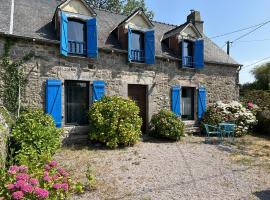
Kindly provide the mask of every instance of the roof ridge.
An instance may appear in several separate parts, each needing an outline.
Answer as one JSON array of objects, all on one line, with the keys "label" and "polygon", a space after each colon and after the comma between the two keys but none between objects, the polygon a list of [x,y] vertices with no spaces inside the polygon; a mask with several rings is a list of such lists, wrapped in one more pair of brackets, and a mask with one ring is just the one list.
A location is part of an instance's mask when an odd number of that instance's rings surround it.
[{"label": "roof ridge", "polygon": [[[127,17],[131,16],[126,14],[120,13],[119,13],[112,11],[102,8],[99,8],[92,6],[93,8],[94,9],[107,12],[110,13],[123,16]],[[171,26],[178,27],[179,25],[167,23],[166,22],[162,22],[154,20],[149,20],[152,22],[162,24]]]}]

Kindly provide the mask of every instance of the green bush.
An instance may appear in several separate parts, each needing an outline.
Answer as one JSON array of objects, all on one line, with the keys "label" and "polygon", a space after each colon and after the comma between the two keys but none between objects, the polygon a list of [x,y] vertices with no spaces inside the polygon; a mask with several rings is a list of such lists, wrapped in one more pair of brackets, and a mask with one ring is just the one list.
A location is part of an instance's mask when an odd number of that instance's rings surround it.
[{"label": "green bush", "polygon": [[46,114],[42,110],[36,109],[29,110],[23,111],[14,126],[12,130],[11,137],[11,149],[13,152],[14,159],[17,164],[24,164],[26,165],[30,163],[34,165],[43,165],[56,151],[60,146],[60,139],[61,129],[56,128],[52,117]]},{"label": "green bush", "polygon": [[184,123],[172,112],[168,110],[161,110],[160,112],[152,116],[151,122],[150,124],[151,130],[151,134],[156,137],[166,138],[176,140],[180,140],[181,136],[183,136],[184,132]]},{"label": "green bush", "polygon": [[258,123],[255,128],[257,132],[262,133],[260,134],[270,135],[270,110],[266,110],[268,109],[258,112],[257,117]]},{"label": "green bush", "polygon": [[111,148],[115,148],[120,145],[121,146],[125,146],[132,145],[138,141],[140,137],[141,132],[142,120],[139,115],[139,109],[135,102],[131,100],[122,98],[123,97],[112,96],[114,97],[104,97],[99,101],[93,104],[89,111],[90,132],[89,135],[90,139],[104,143]]}]

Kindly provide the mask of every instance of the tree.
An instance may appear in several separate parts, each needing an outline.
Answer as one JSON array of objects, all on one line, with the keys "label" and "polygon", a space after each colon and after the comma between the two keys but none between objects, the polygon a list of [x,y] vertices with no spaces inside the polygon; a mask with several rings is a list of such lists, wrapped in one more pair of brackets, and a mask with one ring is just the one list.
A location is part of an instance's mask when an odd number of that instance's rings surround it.
[{"label": "tree", "polygon": [[145,14],[150,18],[148,19],[153,19],[154,15],[153,11],[149,11],[147,7],[146,8],[145,0],[86,0],[87,2],[97,8],[105,9],[111,11],[121,14],[129,15],[136,9],[140,8],[140,7],[144,10]]},{"label": "tree", "polygon": [[255,77],[255,83],[258,89],[267,90],[269,90],[270,88],[270,63],[267,63],[260,66],[259,66],[252,70],[252,73]]},{"label": "tree", "polygon": [[244,90],[270,90],[270,63],[266,63],[266,64],[261,65],[252,70],[252,72],[251,72],[255,77],[255,81],[252,83],[247,83],[243,85],[241,89]]},{"label": "tree", "polygon": [[144,0],[127,0],[123,7],[123,14],[129,15],[130,14],[136,9],[138,8],[142,8],[145,13],[148,17],[149,19],[153,19],[154,15],[153,11],[149,11],[146,6]]}]

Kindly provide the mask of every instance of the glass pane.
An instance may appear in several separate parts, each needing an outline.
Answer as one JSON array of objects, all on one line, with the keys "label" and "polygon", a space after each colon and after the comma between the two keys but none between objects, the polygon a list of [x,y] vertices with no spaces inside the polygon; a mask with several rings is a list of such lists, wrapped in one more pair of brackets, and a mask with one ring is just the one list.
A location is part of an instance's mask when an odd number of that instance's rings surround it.
[{"label": "glass pane", "polygon": [[144,50],[144,37],[143,33],[137,32],[132,32],[132,42],[131,40],[132,45],[130,46],[132,46],[132,50]]},{"label": "glass pane", "polygon": [[182,97],[181,101],[182,119],[185,120],[194,120],[194,89],[192,88],[182,88]]},{"label": "glass pane", "polygon": [[83,22],[73,20],[69,20],[68,25],[68,39],[69,41],[73,41],[84,42],[85,40],[85,23]]},{"label": "glass pane", "polygon": [[66,123],[68,124],[83,125],[88,123],[87,114],[87,113],[89,106],[89,83],[85,82],[77,81],[66,81],[65,84],[65,93],[66,119]]}]

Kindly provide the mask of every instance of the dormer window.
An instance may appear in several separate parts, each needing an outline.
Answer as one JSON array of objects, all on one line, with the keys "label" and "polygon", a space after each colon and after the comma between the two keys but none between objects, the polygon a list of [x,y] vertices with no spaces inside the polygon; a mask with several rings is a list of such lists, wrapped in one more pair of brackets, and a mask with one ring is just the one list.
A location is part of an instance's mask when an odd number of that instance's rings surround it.
[{"label": "dormer window", "polygon": [[86,55],[87,46],[86,39],[86,23],[80,20],[74,19],[69,19],[68,22],[68,52],[69,54],[82,55]]},{"label": "dormer window", "polygon": [[183,56],[184,62],[183,60],[184,66],[191,67],[193,67],[193,63],[195,63],[193,61],[194,57],[193,48],[194,50],[193,45],[195,44],[191,41],[189,41],[185,40],[184,42],[183,40]]},{"label": "dormer window", "polygon": [[144,62],[145,60],[145,55],[144,34],[143,32],[135,31],[131,31],[131,49],[130,47],[131,55],[131,61],[134,62]]},{"label": "dormer window", "polygon": [[93,58],[97,58],[98,52],[97,27],[96,14],[93,9],[86,2],[82,0],[66,0],[58,6],[57,11],[54,17],[56,26],[56,30],[59,34],[60,40],[60,51],[61,55],[65,56],[74,55],[85,56]]},{"label": "dormer window", "polygon": [[182,40],[180,43],[180,54],[181,66],[184,67],[192,68],[201,69],[204,67],[204,40],[200,40],[202,39],[193,41],[187,40]]}]

